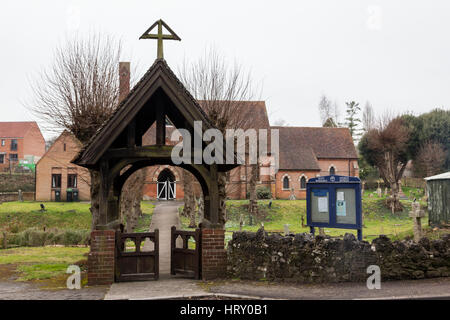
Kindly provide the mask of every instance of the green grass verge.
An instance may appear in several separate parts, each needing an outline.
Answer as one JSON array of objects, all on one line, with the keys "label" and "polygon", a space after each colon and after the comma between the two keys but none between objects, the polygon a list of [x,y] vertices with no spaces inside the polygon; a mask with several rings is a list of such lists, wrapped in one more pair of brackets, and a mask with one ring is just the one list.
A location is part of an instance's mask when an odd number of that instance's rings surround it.
[{"label": "green grass verge", "polygon": [[[8,228],[10,232],[16,233],[31,228],[43,229],[43,227],[50,228],[82,230],[89,230],[91,227],[91,222],[90,203],[84,202],[6,202],[0,205],[0,227],[4,228]],[[40,211],[40,203],[44,203],[46,211]]]},{"label": "green grass verge", "polygon": [[141,210],[143,214],[141,218],[138,221],[135,229],[134,232],[148,232],[150,226],[153,213],[155,205],[151,202],[147,201],[142,201],[141,204]]},{"label": "green grass verge", "polygon": [[23,247],[11,249],[0,250],[0,265],[9,264],[17,265],[16,271],[19,272],[19,281],[37,280],[52,279],[57,278],[65,274],[68,266],[74,264],[79,261],[86,259],[85,254],[89,252],[89,248],[85,247]]},{"label": "green grass verge", "polygon": [[[67,229],[74,230],[90,230],[92,218],[90,211],[90,203],[86,202],[6,202],[0,205],[0,229],[6,229],[10,232],[17,233],[25,230],[31,228],[42,230],[43,228],[50,229],[55,228],[61,230]],[[141,209],[143,213],[142,218],[138,220],[137,231],[142,230],[149,227],[154,206],[150,201],[141,201]],[[40,203],[44,203],[46,211],[40,211]]]}]

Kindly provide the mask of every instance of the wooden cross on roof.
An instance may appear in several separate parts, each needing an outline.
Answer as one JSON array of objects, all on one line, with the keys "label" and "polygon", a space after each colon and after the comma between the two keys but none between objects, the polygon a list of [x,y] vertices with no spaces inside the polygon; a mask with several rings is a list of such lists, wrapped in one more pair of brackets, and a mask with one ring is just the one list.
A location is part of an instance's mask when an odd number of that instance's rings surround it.
[{"label": "wooden cross on roof", "polygon": [[[182,39],[161,19],[155,22],[151,27],[147,29],[144,33],[139,39],[156,39],[158,40],[157,45],[157,58],[159,59],[163,59],[163,40],[176,40],[180,41]],[[156,34],[152,34],[150,33],[157,25],[158,27],[158,33]],[[169,33],[170,34],[163,34],[163,25],[165,28]]]}]

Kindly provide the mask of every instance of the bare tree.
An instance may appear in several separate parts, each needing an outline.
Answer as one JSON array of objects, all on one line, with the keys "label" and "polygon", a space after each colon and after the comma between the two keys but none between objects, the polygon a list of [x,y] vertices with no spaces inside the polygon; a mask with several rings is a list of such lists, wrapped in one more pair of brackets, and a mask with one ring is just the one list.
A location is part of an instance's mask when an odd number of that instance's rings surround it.
[{"label": "bare tree", "polygon": [[125,232],[133,232],[137,225],[138,219],[142,216],[142,212],[141,208],[140,203],[143,197],[143,183],[144,183],[147,171],[145,167],[135,172],[128,178],[123,187],[123,190],[121,194],[120,205],[120,213],[121,217],[125,223]]},{"label": "bare tree", "polygon": [[[226,129],[248,128],[251,124],[252,120],[251,108],[250,104],[254,95],[254,91],[252,87],[251,74],[247,72],[237,62],[232,65],[227,63],[226,59],[219,55],[215,49],[211,49],[205,53],[205,56],[200,58],[196,61],[190,62],[185,61],[178,71],[180,79],[191,93],[199,102],[214,126],[220,130],[224,135]],[[227,181],[225,173],[220,173],[218,178],[220,203],[219,212],[219,221],[224,224],[226,219],[226,209],[225,202],[227,195]]]},{"label": "bare tree", "polygon": [[364,106],[362,118],[363,130],[366,132],[370,131],[374,126],[375,124],[375,114],[372,106],[370,102],[368,100]]},{"label": "bare tree", "polygon": [[54,143],[57,140],[58,136],[56,135],[52,137],[45,141],[45,150],[47,151]]},{"label": "bare tree", "polygon": [[[47,124],[48,129],[56,131],[66,129],[70,132],[83,144],[87,144],[90,139],[117,108],[120,93],[119,82],[119,64],[121,52],[121,43],[110,36],[98,34],[92,34],[85,38],[76,37],[67,41],[55,50],[53,63],[49,69],[42,72],[31,84],[35,99],[26,106],[40,119]],[[90,170],[91,183],[90,187],[92,222],[93,230],[98,223],[99,213],[99,171]]]},{"label": "bare tree", "polygon": [[385,183],[389,185],[391,189],[391,196],[387,201],[387,205],[394,211],[402,211],[402,206],[399,200],[399,184],[408,161],[408,144],[410,133],[408,128],[404,123],[402,117],[397,117],[393,119],[388,115],[386,115],[380,119],[379,124],[365,135],[360,145],[360,151],[364,158],[371,164],[377,167],[381,176]]},{"label": "bare tree", "polygon": [[322,126],[327,127],[337,127],[338,125],[338,106],[336,102],[333,103],[330,99],[328,99],[326,95],[322,95],[320,99],[318,107],[320,115]]},{"label": "bare tree", "polygon": [[443,147],[440,143],[432,141],[428,141],[420,147],[417,156],[414,160],[414,164],[415,170],[420,176],[431,176],[440,173],[444,166],[446,155],[445,149]]},{"label": "bare tree", "polygon": [[183,215],[189,218],[189,228],[196,228],[196,218],[195,220],[196,212],[195,210],[196,202],[194,191],[194,182],[195,180],[192,174],[186,170],[183,169],[182,172],[183,184],[184,196],[184,200]]}]

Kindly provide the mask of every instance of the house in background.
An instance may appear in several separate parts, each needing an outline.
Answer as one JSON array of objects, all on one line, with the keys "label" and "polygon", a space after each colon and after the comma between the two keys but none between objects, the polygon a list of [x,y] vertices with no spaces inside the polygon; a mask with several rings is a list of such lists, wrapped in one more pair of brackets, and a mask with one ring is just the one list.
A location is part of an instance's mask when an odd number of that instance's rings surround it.
[{"label": "house in background", "polygon": [[14,167],[18,167],[19,163],[25,166],[33,168],[36,163],[45,154],[45,140],[36,122],[0,122],[0,172],[8,171]]},{"label": "house in background", "polygon": [[69,131],[64,131],[56,140],[36,165],[36,201],[69,201],[90,200],[90,176],[89,171],[70,162],[78,153],[81,148],[81,144]]},{"label": "house in background", "polygon": [[348,128],[312,127],[270,127],[279,130],[279,170],[276,174],[274,184],[272,184],[272,196],[277,199],[288,199],[293,195],[298,199],[306,199],[306,182],[313,177],[330,175],[359,176],[358,157],[350,132]]}]

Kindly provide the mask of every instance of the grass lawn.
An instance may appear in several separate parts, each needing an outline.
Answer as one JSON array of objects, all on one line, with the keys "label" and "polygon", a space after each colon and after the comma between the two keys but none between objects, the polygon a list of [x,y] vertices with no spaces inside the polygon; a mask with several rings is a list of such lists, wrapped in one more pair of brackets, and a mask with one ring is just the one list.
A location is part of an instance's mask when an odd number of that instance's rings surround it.
[{"label": "grass lawn", "polygon": [[[90,203],[86,202],[5,202],[0,205],[0,228],[9,227],[10,232],[20,232],[26,229],[35,227],[41,229],[45,226],[47,228],[72,229],[75,230],[89,230],[91,227],[91,214],[89,210]],[[40,203],[44,204],[46,211],[40,211]]]},{"label": "grass lawn", "polygon": [[148,232],[150,225],[153,212],[155,206],[152,202],[148,201],[142,201],[141,204],[141,208],[143,215],[138,221],[135,229],[134,232]]},{"label": "grass lawn", "polygon": [[[239,231],[239,220],[242,213],[244,221],[243,230],[256,232],[264,223],[264,229],[269,232],[284,232],[284,225],[288,223],[290,232],[296,233],[309,232],[309,227],[302,227],[302,216],[306,225],[306,200],[272,200],[272,207],[268,208],[269,200],[258,200],[259,206],[260,217],[254,218],[251,225],[247,210],[248,200],[227,200],[227,207],[226,240],[231,239],[232,231]],[[403,212],[392,214],[391,211],[384,206],[385,196],[379,198],[375,193],[372,198],[368,195],[374,191],[365,191],[363,199],[364,226],[363,229],[363,239],[368,241],[372,240],[382,234],[387,235],[392,239],[401,239],[412,236],[413,222],[408,216],[411,206],[411,200],[401,200],[404,207]],[[325,228],[325,234],[332,236],[342,236],[346,233],[352,233],[356,236],[356,230],[339,229]],[[422,190],[413,188],[403,188],[405,195],[413,194],[419,200],[423,194]],[[422,223],[427,235],[433,238],[439,236],[427,227],[427,219],[425,218]],[[189,222],[188,217],[181,217],[182,224],[186,230]],[[421,205],[425,206],[427,202],[421,202]]]},{"label": "grass lawn", "polygon": [[[7,227],[10,232],[17,233],[29,228],[36,228],[41,229],[45,227],[48,229],[53,228],[79,230],[90,230],[91,224],[90,202],[5,202],[0,205],[0,229]],[[138,221],[137,232],[149,227],[154,206],[150,201],[141,201],[141,208],[144,216]],[[40,211],[40,203],[43,203],[46,209],[44,212]]]},{"label": "grass lawn", "polygon": [[21,247],[12,249],[0,250],[0,270],[8,270],[11,272],[0,272],[2,277],[13,275],[20,281],[35,280],[45,280],[49,279],[58,280],[58,283],[64,282],[68,275],[65,273],[68,266],[87,259],[85,254],[89,252],[89,247]]},{"label": "grass lawn", "polygon": [[[81,264],[82,271],[87,258],[85,254],[89,252],[89,247],[76,247],[47,246],[43,247],[22,247],[7,249],[0,249],[0,279],[7,279],[11,278],[21,281],[38,281],[51,288],[60,287],[65,287],[65,282],[68,276],[66,272],[68,266],[72,264]],[[20,232],[29,228],[37,228],[41,230],[44,226],[48,229],[52,228],[78,230],[89,230],[91,226],[91,215],[89,210],[90,204],[86,202],[73,203],[57,202],[44,202],[46,209],[45,213],[40,211],[40,202],[6,202],[0,205],[0,229],[7,227],[10,232]],[[141,206],[143,215],[137,222],[136,232],[143,232],[148,231],[153,213],[154,205],[148,201],[142,201]],[[82,280],[84,284],[87,276],[83,274]]]}]

